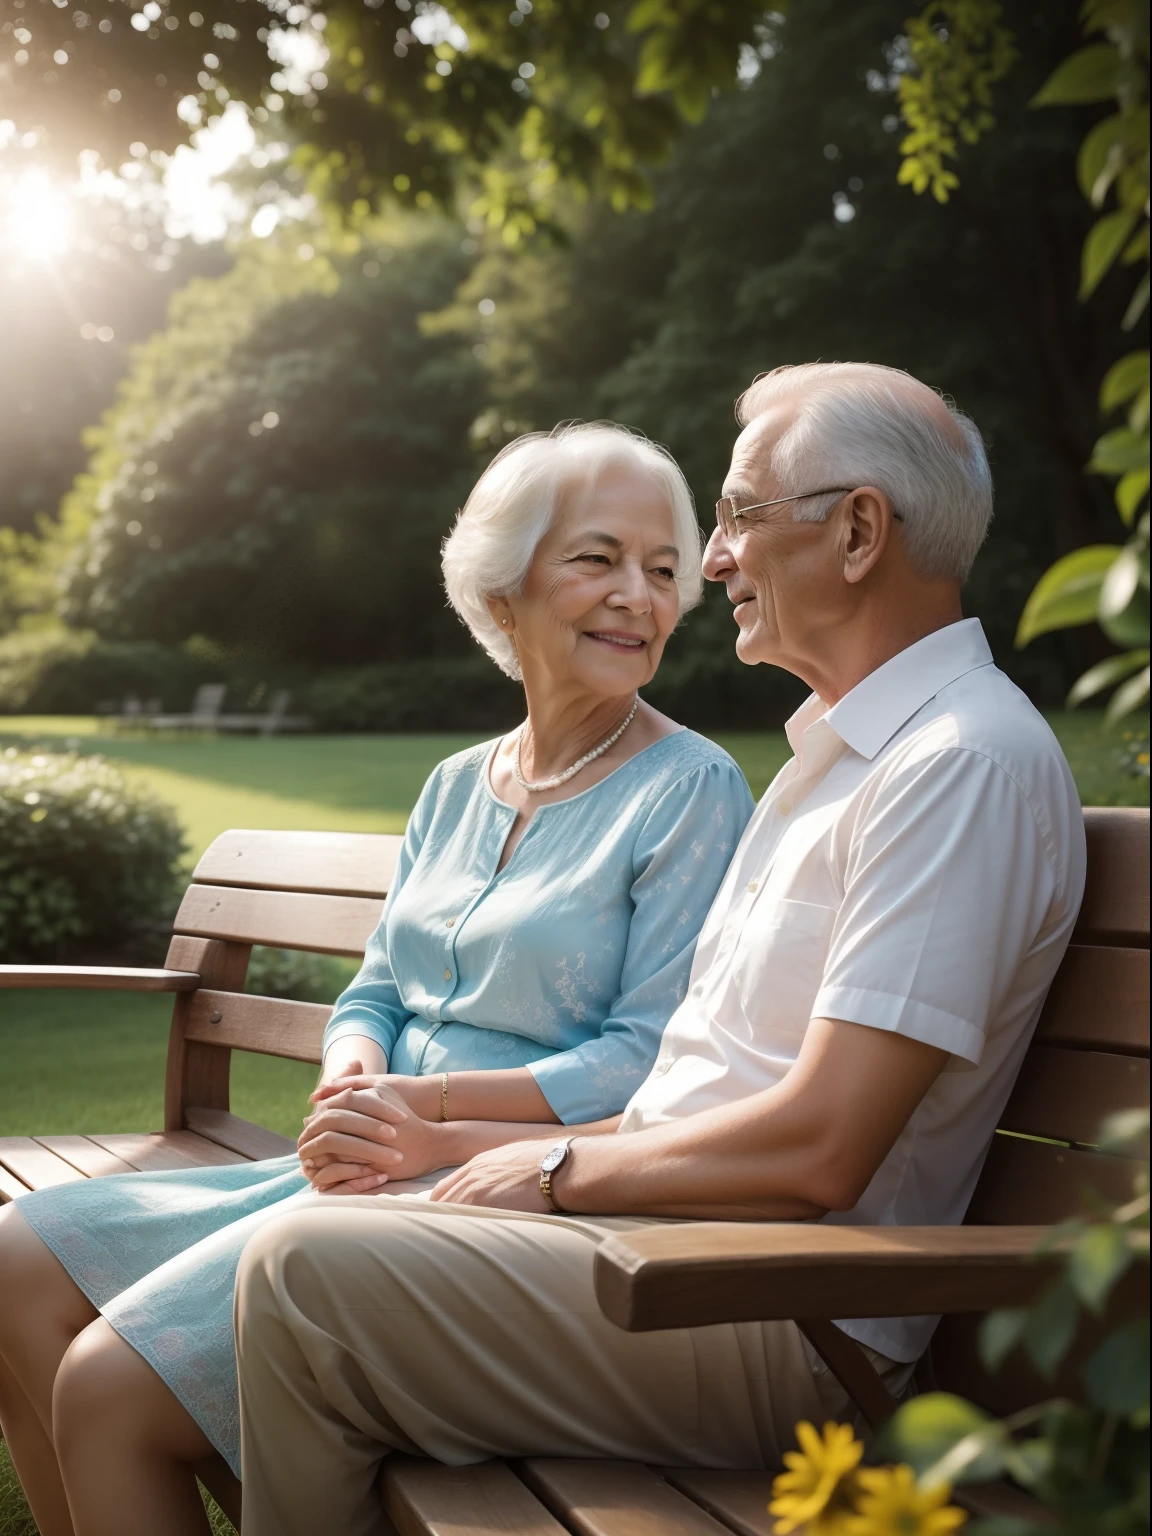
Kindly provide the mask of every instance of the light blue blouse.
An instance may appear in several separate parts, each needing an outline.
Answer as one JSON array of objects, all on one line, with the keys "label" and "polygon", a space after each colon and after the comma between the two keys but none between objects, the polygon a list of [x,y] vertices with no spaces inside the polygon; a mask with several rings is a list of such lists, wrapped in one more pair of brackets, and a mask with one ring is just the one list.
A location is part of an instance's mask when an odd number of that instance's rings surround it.
[{"label": "light blue blouse", "polygon": [[371,1037],[384,1049],[392,1072],[407,1074],[528,1066],[553,1111],[566,1125],[594,1120],[620,1112],[655,1062],[664,1025],[684,996],[698,933],[754,804],[741,770],[722,748],[685,729],[654,743],[583,793],[539,807],[503,871],[496,868],[517,812],[494,795],[487,770],[497,742],[488,742],[449,758],[434,769],[411,816],[392,891],[359,975],[337,1001],[323,1046],[351,1033]]}]

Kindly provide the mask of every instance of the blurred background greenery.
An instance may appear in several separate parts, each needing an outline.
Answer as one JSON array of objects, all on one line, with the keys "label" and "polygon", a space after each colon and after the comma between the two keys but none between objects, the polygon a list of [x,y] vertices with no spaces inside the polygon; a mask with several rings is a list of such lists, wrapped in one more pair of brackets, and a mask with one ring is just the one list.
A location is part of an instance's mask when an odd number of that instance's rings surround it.
[{"label": "blurred background greenery", "polygon": [[[865,358],[904,367],[957,398],[987,436],[997,481],[997,519],[965,595],[1002,664],[1041,704],[1059,705],[1076,675],[1117,648],[1092,625],[1012,646],[1019,615],[1038,576],[1060,554],[1116,536],[1118,522],[1106,481],[1083,471],[1098,434],[1098,386],[1119,351],[1131,280],[1117,267],[1085,305],[1077,302],[1079,251],[1094,218],[1073,171],[1080,139],[1107,110],[1097,102],[1034,112],[1032,96],[1081,39],[1077,6],[972,1],[928,8],[938,33],[963,43],[966,18],[1011,37],[1016,60],[994,87],[995,125],[955,151],[961,186],[942,204],[898,184],[910,79],[928,78],[904,0],[803,0],[783,15],[745,4],[502,4],[273,7],[280,71],[241,0],[130,12],[117,0],[82,11],[14,0],[5,46],[22,45],[0,141],[0,324],[8,355],[0,386],[0,712],[86,713],[133,696],[186,710],[198,682],[227,682],[230,708],[257,704],[282,685],[323,730],[488,729],[516,718],[517,693],[477,658],[439,589],[438,546],[479,467],[511,436],[567,418],[614,416],[663,440],[684,464],[702,509],[712,506],[733,435],[732,400],[758,371],[811,357]],[[738,667],[720,593],[675,637],[652,699],[690,724],[717,730],[778,726],[796,699],[790,679]],[[150,47],[166,74],[136,78]]]}]

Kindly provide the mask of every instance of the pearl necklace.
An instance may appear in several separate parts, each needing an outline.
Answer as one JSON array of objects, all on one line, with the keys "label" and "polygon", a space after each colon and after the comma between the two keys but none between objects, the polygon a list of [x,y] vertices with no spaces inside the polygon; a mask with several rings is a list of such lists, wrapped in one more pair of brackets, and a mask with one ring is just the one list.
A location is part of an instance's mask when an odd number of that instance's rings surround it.
[{"label": "pearl necklace", "polygon": [[519,730],[513,755],[513,771],[518,784],[528,793],[540,793],[559,787],[570,780],[587,765],[607,752],[622,736],[636,715],[639,703],[638,697],[628,714],[616,731],[597,747],[584,755],[566,770],[548,779],[530,782],[524,778],[521,763],[521,749],[524,727]]}]

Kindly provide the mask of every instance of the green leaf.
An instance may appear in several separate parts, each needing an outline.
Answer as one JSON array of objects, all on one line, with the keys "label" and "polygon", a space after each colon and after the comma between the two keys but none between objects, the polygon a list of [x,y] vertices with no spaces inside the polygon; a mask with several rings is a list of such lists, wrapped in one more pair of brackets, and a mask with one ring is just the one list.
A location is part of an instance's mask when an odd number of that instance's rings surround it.
[{"label": "green leaf", "polygon": [[1124,165],[1123,118],[1118,112],[1096,125],[1083,140],[1077,158],[1077,177],[1082,194],[1097,208],[1101,205],[1109,187]]},{"label": "green leaf", "polygon": [[1082,252],[1079,297],[1081,301],[1087,299],[1095,290],[1122,251],[1140,215],[1140,210],[1126,207],[1115,210],[1096,221],[1085,240]]},{"label": "green leaf", "polygon": [[1032,1307],[1023,1334],[1023,1342],[1038,1371],[1046,1378],[1051,1378],[1066,1355],[1075,1337],[1080,1311],[1077,1297],[1062,1277],[1051,1284]]},{"label": "green leaf", "polygon": [[1136,515],[1149,489],[1149,470],[1146,468],[1127,471],[1119,481],[1114,492],[1116,504],[1122,519],[1127,526],[1131,527]]},{"label": "green leaf", "polygon": [[1150,688],[1150,670],[1146,666],[1143,671],[1118,688],[1113,696],[1105,715],[1105,723],[1110,726],[1143,705],[1148,700]]},{"label": "green leaf", "polygon": [[1124,1228],[1106,1222],[1093,1225],[1081,1236],[1069,1255],[1068,1270],[1069,1281],[1082,1303],[1099,1316],[1113,1287],[1131,1261],[1131,1254]]},{"label": "green leaf", "polygon": [[1143,1318],[1109,1334],[1092,1354],[1084,1368],[1084,1378],[1093,1406],[1100,1411],[1128,1416],[1147,1409],[1149,1402],[1149,1319]]},{"label": "green leaf", "polygon": [[1067,698],[1067,707],[1073,708],[1098,693],[1120,682],[1138,668],[1148,664],[1148,651],[1134,650],[1119,656],[1110,657],[1092,667],[1076,681]]},{"label": "green leaf", "polygon": [[1098,612],[1101,621],[1116,619],[1128,609],[1142,584],[1147,585],[1147,573],[1137,548],[1130,545],[1123,549],[1106,573],[1100,592]]},{"label": "green leaf", "polygon": [[994,1372],[1020,1340],[1027,1320],[1027,1310],[1023,1308],[997,1310],[989,1314],[982,1320],[979,1337],[980,1357],[987,1369]]},{"label": "green leaf", "polygon": [[1150,292],[1150,275],[1146,272],[1132,297],[1120,325],[1123,331],[1129,331],[1135,327],[1148,305]]},{"label": "green leaf", "polygon": [[1111,412],[1135,396],[1144,388],[1148,387],[1150,379],[1150,356],[1147,350],[1128,353],[1110,367],[1101,384],[1099,398],[1100,408],[1103,413]]},{"label": "green leaf", "polygon": [[1030,105],[1034,107],[1090,103],[1115,97],[1120,74],[1121,62],[1117,49],[1109,43],[1097,43],[1080,49],[1062,62],[1032,99]]},{"label": "green leaf", "polygon": [[1128,546],[1117,560],[1102,584],[1098,620],[1103,631],[1115,645],[1127,648],[1145,648],[1149,642],[1149,587],[1147,551]]},{"label": "green leaf", "polygon": [[922,1395],[902,1405],[884,1430],[884,1444],[900,1459],[908,1463],[921,1477],[962,1446],[961,1457],[965,1477],[983,1479],[997,1475],[1003,1462],[998,1441],[1004,1437],[1001,1427],[974,1405],[953,1394],[936,1392]]},{"label": "green leaf", "polygon": [[1147,1158],[1147,1144],[1152,1117],[1148,1109],[1130,1109],[1114,1112],[1103,1120],[1098,1135],[1098,1143],[1101,1150],[1111,1155],[1126,1155]]},{"label": "green leaf", "polygon": [[1015,642],[1018,647],[1023,647],[1039,636],[1050,631],[1090,623],[1096,619],[1099,596],[1105,576],[1120,552],[1120,546],[1094,545],[1075,551],[1055,562],[1041,577],[1029,597],[1019,622]]},{"label": "green leaf", "polygon": [[1132,470],[1148,469],[1149,444],[1147,435],[1134,433],[1129,427],[1125,426],[1111,430],[1096,441],[1088,468],[1093,472],[1111,475],[1120,475]]}]

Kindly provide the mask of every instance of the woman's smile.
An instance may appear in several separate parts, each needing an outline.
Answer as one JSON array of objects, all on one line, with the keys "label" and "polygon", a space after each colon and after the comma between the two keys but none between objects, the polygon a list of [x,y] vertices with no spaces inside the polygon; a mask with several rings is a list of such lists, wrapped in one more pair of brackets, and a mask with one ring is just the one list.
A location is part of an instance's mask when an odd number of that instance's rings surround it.
[{"label": "woman's smile", "polygon": [[626,631],[605,629],[584,632],[584,637],[606,646],[611,649],[624,652],[634,652],[644,648],[648,643],[645,637]]}]

